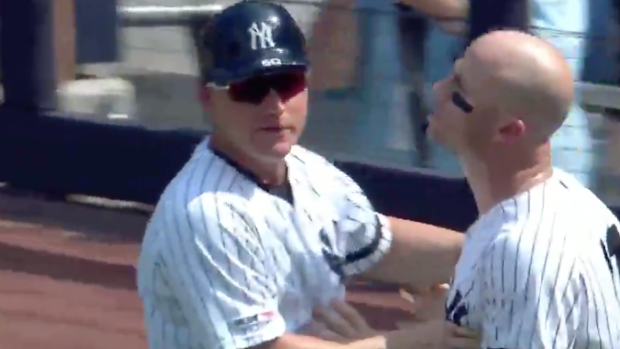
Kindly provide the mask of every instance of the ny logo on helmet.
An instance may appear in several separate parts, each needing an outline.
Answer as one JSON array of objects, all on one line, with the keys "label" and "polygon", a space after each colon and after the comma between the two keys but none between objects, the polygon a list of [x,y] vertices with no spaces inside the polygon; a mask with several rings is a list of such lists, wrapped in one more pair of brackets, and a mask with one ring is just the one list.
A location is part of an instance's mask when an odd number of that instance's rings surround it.
[{"label": "ny logo on helmet", "polygon": [[275,46],[272,35],[273,28],[270,24],[263,22],[260,23],[260,27],[255,21],[248,30],[251,35],[251,46],[253,50],[270,48]]}]

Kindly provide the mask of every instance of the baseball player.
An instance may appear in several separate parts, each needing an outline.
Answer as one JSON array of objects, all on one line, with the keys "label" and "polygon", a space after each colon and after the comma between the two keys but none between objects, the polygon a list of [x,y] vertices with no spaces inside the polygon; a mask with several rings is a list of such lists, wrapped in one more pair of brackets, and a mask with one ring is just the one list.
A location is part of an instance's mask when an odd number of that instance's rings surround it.
[{"label": "baseball player", "polygon": [[482,348],[534,349],[569,348],[620,349],[620,224],[610,210],[591,192],[570,175],[551,167],[550,138],[563,124],[573,99],[573,81],[569,64],[550,44],[527,34],[509,31],[497,31],[477,39],[455,64],[451,76],[436,84],[437,104],[430,119],[429,132],[432,138],[456,152],[474,193],[481,217],[467,232],[463,252],[458,262],[446,305],[446,316],[449,321],[475,330],[481,335]]},{"label": "baseball player", "polygon": [[362,191],[351,179],[319,155],[296,145],[306,122],[308,63],[303,35],[289,13],[280,5],[259,1],[242,1],[223,10],[204,31],[204,42],[209,51],[203,53],[210,65],[202,70],[203,79],[202,100],[213,121],[214,132],[198,145],[190,159],[166,188],[148,225],[138,263],[138,290],[144,306],[144,318],[150,348],[174,349],[183,348],[332,348],[338,344],[302,334],[315,306],[345,297],[343,282],[348,276],[361,274],[374,279],[423,286],[449,281],[462,246],[462,234],[421,224],[383,216],[375,212]]}]

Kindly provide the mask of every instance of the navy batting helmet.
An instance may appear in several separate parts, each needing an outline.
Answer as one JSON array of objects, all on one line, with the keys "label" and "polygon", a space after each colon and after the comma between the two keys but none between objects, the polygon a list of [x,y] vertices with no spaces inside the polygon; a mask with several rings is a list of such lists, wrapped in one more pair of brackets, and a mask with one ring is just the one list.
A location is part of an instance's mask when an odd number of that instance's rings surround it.
[{"label": "navy batting helmet", "polygon": [[305,39],[303,33],[287,10],[280,5],[263,1],[245,0],[226,8],[222,12],[215,16],[212,22],[206,27],[202,37],[204,49],[210,56],[210,67],[203,67],[202,76],[205,81],[220,86],[226,86],[233,82],[243,80],[259,74],[296,69],[308,69],[309,63],[305,48]]}]

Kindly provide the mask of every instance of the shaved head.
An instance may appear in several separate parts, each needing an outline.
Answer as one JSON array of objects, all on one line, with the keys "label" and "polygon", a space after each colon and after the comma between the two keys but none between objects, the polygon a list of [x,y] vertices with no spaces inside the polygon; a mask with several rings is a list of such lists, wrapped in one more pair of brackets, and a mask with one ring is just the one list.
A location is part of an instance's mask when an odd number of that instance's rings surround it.
[{"label": "shaved head", "polygon": [[432,138],[459,153],[466,151],[481,152],[504,147],[527,146],[531,148],[547,143],[555,131],[560,127],[567,116],[573,100],[574,90],[570,67],[561,54],[547,42],[529,34],[515,31],[495,31],[481,37],[471,44],[462,58],[456,62],[451,76],[436,84],[435,91],[437,104],[429,122],[429,132]]},{"label": "shaved head", "polygon": [[471,83],[471,96],[482,104],[496,107],[499,112],[496,116],[502,121],[507,118],[519,118],[526,124],[528,133],[536,138],[548,138],[561,126],[569,111],[574,95],[573,81],[569,65],[558,51],[548,43],[529,34],[513,31],[496,31],[484,36],[473,42],[466,52],[463,62],[463,79]]},{"label": "shaved head", "polygon": [[457,156],[474,194],[479,212],[484,213],[500,202],[534,186],[549,178],[553,172],[551,154],[551,138],[568,116],[573,103],[574,87],[569,65],[561,54],[550,44],[532,35],[515,31],[495,31],[478,38],[468,48],[463,57],[455,63],[452,74],[434,86],[436,104],[434,112],[429,118],[428,132],[433,139],[451,149]]}]

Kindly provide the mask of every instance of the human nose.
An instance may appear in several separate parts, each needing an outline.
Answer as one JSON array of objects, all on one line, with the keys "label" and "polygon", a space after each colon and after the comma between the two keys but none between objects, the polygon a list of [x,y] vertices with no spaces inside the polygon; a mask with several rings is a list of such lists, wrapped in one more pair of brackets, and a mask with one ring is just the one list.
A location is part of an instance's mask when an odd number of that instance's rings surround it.
[{"label": "human nose", "polygon": [[279,94],[275,90],[271,89],[267,96],[266,96],[261,104],[262,107],[265,108],[266,114],[274,115],[279,116],[284,112],[284,103],[282,99]]},{"label": "human nose", "polygon": [[432,99],[436,102],[442,101],[445,100],[446,93],[445,92],[446,79],[442,79],[442,80],[435,82],[432,89],[433,90],[433,94]]},{"label": "human nose", "polygon": [[433,84],[433,93],[437,94],[438,93],[439,93],[444,83],[445,79],[443,79],[438,81]]}]

